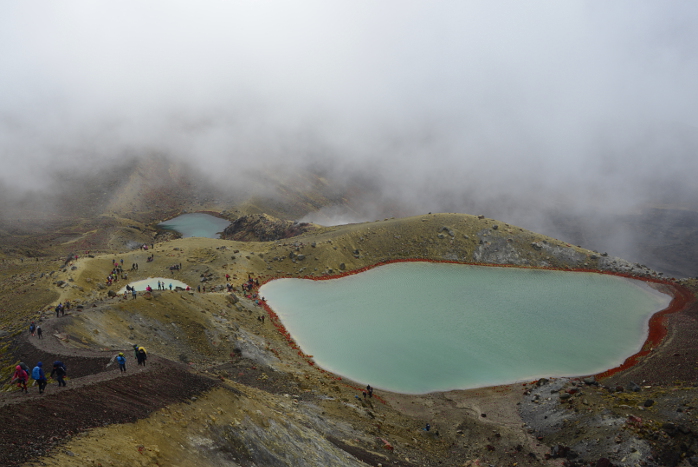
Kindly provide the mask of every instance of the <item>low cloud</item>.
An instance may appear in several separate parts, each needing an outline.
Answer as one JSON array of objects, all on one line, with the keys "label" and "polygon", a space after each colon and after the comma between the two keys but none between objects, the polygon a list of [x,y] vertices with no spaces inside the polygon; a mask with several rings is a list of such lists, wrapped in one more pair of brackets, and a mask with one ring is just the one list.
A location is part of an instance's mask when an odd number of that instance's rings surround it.
[{"label": "low cloud", "polygon": [[[560,2],[352,2],[341,5],[319,1],[259,2],[247,1],[223,3],[149,2],[83,2],[12,5],[0,19],[0,55],[4,64],[0,110],[0,185],[13,193],[48,189],[53,170],[84,172],[105,170],[128,159],[160,154],[184,161],[219,185],[254,188],[260,182],[249,174],[312,170],[355,193],[343,215],[336,206],[317,215],[329,219],[359,220],[432,211],[482,213],[531,228],[551,229],[551,214],[623,213],[651,204],[689,205],[697,200],[693,174],[698,173],[698,126],[695,89],[698,6],[688,1],[674,4],[619,2],[609,5],[582,1]],[[352,190],[352,184],[365,184],[368,190]]]}]

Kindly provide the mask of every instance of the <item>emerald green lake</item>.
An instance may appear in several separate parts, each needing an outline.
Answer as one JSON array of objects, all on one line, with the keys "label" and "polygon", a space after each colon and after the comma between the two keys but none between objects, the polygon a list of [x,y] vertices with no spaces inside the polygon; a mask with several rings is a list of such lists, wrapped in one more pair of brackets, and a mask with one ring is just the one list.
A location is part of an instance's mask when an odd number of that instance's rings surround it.
[{"label": "emerald green lake", "polygon": [[629,356],[640,350],[647,336],[649,317],[669,305],[671,297],[656,291],[640,281],[602,274],[428,263],[395,263],[357,274],[332,280],[280,279],[265,284],[260,291],[301,348],[323,368],[361,383],[392,391],[413,394],[498,385],[546,377],[596,374],[619,365]]},{"label": "emerald green lake", "polygon": [[191,213],[189,214],[184,214],[164,222],[157,225],[160,227],[169,230],[173,230],[181,233],[183,238],[191,237],[220,238],[220,233],[231,223],[224,219],[204,213]]}]

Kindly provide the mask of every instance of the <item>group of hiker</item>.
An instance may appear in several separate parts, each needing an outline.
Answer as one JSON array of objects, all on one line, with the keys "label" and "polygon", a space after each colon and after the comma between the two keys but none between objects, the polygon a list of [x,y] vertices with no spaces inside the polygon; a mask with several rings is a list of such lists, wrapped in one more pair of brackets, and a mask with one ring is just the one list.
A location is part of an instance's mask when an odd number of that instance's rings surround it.
[{"label": "group of hiker", "polygon": [[33,320],[30,325],[29,330],[33,338],[36,334],[40,340],[42,337],[43,331],[40,325],[35,323]]},{"label": "group of hiker", "polygon": [[128,276],[123,271],[122,265],[115,261],[113,265],[114,266],[111,272],[106,279],[106,283],[109,287],[113,283],[118,282],[120,276],[123,280],[127,280]]},{"label": "group of hiker", "polygon": [[[34,368],[30,371],[29,367],[23,362],[19,362],[16,366],[10,384],[16,384],[21,392],[28,393],[28,384],[31,377],[39,388],[39,394],[43,394],[48,382],[48,378],[55,379],[59,387],[65,387],[66,383],[65,378],[67,374],[67,369],[65,364],[58,360],[53,363],[53,368],[48,377],[44,371],[42,362],[38,362]],[[134,356],[139,366],[145,366],[148,357],[146,349],[142,346],[133,344]],[[126,373],[126,357],[122,351],[117,355],[116,360],[122,373]]]},{"label": "group of hiker", "polygon": [[[42,362],[38,362],[31,372],[28,367],[24,362],[20,362],[16,367],[10,384],[16,383],[22,392],[28,393],[28,389],[27,385],[30,377],[35,381],[39,388],[39,394],[43,393],[48,383],[48,380],[44,371]],[[64,379],[67,374],[67,370],[65,364],[60,361],[55,361],[51,372],[48,378],[55,379],[58,383],[59,387],[65,387],[66,383]]]},{"label": "group of hiker", "polygon": [[[134,356],[137,361],[139,366],[145,366],[147,358],[147,352],[145,348],[134,343],[133,348],[134,352]],[[117,355],[116,360],[119,365],[120,372],[125,373],[126,371],[126,358],[123,352],[121,352]]]},{"label": "group of hiker", "polygon": [[249,292],[253,290],[253,288],[258,287],[260,286],[258,279],[252,279],[250,276],[247,281],[241,285],[242,290],[244,291],[248,291]]},{"label": "group of hiker", "polygon": [[57,319],[60,316],[64,316],[66,310],[70,310],[71,305],[70,301],[66,300],[64,303],[62,302],[57,305],[56,304],[55,310]]},{"label": "group of hiker", "polygon": [[134,300],[135,298],[136,300],[137,292],[134,286],[127,285],[124,293],[124,297],[122,298],[126,299],[128,298],[128,294],[131,293]]}]

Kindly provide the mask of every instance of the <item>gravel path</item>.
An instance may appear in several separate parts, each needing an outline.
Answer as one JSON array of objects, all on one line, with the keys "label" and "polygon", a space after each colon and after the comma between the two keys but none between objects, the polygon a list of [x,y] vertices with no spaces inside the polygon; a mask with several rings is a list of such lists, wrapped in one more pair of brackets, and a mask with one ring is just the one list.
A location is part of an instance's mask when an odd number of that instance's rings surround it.
[{"label": "gravel path", "polygon": [[59,359],[66,364],[68,370],[67,387],[61,388],[50,379],[44,394],[39,394],[37,386],[30,386],[28,395],[15,390],[0,394],[0,465],[17,465],[44,454],[76,433],[109,424],[133,422],[167,405],[188,399],[217,385],[216,380],[196,374],[185,365],[152,355],[148,358],[146,367],[137,366],[131,349],[123,349],[128,358],[126,373],[121,373],[114,359],[120,350],[102,351],[67,347],[63,328],[72,318],[67,316],[42,322],[43,339],[34,338],[27,332],[18,337],[11,352],[32,368],[39,360],[43,362],[48,374],[52,367],[52,362]]}]

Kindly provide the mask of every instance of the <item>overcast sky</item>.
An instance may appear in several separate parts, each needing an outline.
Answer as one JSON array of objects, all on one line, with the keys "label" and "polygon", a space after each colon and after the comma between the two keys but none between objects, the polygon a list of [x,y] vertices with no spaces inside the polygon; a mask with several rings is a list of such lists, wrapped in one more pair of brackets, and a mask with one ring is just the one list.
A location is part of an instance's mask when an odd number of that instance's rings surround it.
[{"label": "overcast sky", "polygon": [[386,191],[385,200],[404,199],[419,209],[459,211],[459,206],[498,205],[503,216],[524,202],[542,206],[562,204],[581,209],[630,209],[643,203],[691,200],[698,171],[698,90],[698,2],[470,1],[216,1],[20,2],[3,0],[0,18],[0,182],[11,189],[43,186],[50,165],[70,170],[106,165],[127,156],[157,152],[193,161],[214,178],[238,182],[239,170],[311,164],[342,174],[366,173]]}]

